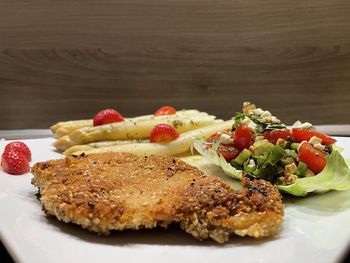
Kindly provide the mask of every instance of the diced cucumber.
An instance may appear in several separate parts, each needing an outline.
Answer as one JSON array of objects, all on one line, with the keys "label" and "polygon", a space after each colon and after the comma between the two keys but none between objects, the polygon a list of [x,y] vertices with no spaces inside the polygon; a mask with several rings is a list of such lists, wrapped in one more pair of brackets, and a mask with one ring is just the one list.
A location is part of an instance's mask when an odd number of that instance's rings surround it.
[{"label": "diced cucumber", "polygon": [[298,143],[292,143],[290,147],[291,149],[296,151],[298,148],[300,144]]},{"label": "diced cucumber", "polygon": [[258,156],[254,155],[252,157],[255,162],[259,168],[261,166],[266,162],[266,157],[262,156]]},{"label": "diced cucumber", "polygon": [[247,173],[253,173],[255,171],[256,167],[256,165],[252,166],[249,165],[250,159],[246,160],[243,164],[243,170]]},{"label": "diced cucumber", "polygon": [[[265,147],[267,147],[266,152],[258,152],[262,154],[258,155],[253,155],[252,157],[253,159],[256,163],[258,167],[265,167],[269,165],[273,166],[277,164],[278,160],[279,161],[287,155],[286,151],[280,146],[278,145],[275,146],[273,144],[272,147],[268,146]],[[259,148],[262,147],[261,145]]]},{"label": "diced cucumber", "polygon": [[267,141],[263,140],[262,141],[258,141],[253,144],[254,152],[255,155],[261,155],[266,156],[270,153],[269,152],[274,146],[273,144]]},{"label": "diced cucumber", "polygon": [[303,162],[299,162],[297,169],[296,174],[298,177],[305,177],[306,173],[308,169],[308,166]]},{"label": "diced cucumber", "polygon": [[243,164],[252,154],[248,149],[244,149],[234,160],[238,165],[243,165]]},{"label": "diced cucumber", "polygon": [[286,152],[281,146],[277,145],[273,147],[270,152],[265,163],[265,164],[269,164],[273,166],[280,160],[284,157],[286,156]]},{"label": "diced cucumber", "polygon": [[299,158],[298,157],[298,155],[296,151],[295,150],[285,149],[286,155],[287,157],[291,157],[295,159]]}]

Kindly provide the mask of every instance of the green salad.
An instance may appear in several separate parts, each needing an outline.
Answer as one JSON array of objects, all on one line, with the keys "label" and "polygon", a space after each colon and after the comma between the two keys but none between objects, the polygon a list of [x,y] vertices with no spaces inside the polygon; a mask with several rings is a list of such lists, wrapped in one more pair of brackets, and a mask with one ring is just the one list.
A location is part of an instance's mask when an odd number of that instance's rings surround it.
[{"label": "green salad", "polygon": [[202,155],[217,165],[221,166],[225,173],[235,178],[240,178],[243,173],[248,173],[256,177],[270,181],[282,191],[297,196],[303,196],[311,192],[323,192],[331,190],[350,190],[350,169],[335,144],[336,139],[315,131],[310,123],[302,123],[298,121],[289,128],[269,112],[256,107],[253,103],[244,102],[242,112],[236,113],[234,117],[235,122],[232,129],[214,134],[208,138],[195,138],[194,143],[195,149]]}]

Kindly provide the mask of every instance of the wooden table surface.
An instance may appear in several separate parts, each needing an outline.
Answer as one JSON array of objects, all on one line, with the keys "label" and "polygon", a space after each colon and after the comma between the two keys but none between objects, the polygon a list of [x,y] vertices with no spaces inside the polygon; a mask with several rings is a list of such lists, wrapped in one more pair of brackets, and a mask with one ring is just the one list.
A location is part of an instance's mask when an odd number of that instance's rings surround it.
[{"label": "wooden table surface", "polygon": [[89,0],[33,1],[13,0],[0,2],[0,129],[17,129],[46,128],[60,120],[89,118],[101,108],[112,107],[129,116],[151,113],[160,106],[169,104],[179,108],[197,108],[226,119],[241,109],[242,101],[254,101],[261,107],[269,109],[287,123],[299,119],[317,124],[350,124],[350,0],[305,1],[269,0],[262,1],[218,0],[105,0],[95,1]]}]

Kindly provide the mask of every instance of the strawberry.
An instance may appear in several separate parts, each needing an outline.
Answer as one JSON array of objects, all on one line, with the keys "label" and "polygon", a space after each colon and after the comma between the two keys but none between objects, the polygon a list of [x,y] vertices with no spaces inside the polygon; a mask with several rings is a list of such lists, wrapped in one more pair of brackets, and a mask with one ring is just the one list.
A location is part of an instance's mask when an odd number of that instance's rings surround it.
[{"label": "strawberry", "polygon": [[168,115],[174,114],[176,113],[176,109],[170,106],[164,106],[160,108],[154,113],[155,116]]},{"label": "strawberry", "polygon": [[179,134],[174,127],[167,124],[157,124],[152,130],[150,134],[150,142],[152,143],[156,143],[169,142],[174,140],[179,137]]},{"label": "strawberry", "polygon": [[113,109],[104,109],[96,114],[93,119],[93,126],[97,126],[110,123],[116,122],[120,122],[124,121],[124,117],[117,111]]},{"label": "strawberry", "polygon": [[21,152],[27,160],[29,163],[31,160],[31,152],[27,145],[24,143],[20,141],[14,141],[6,145],[4,152],[13,151],[17,152]]},{"label": "strawberry", "polygon": [[5,172],[14,175],[21,175],[26,173],[29,172],[30,168],[28,160],[26,158],[22,152],[13,150],[8,150],[10,151],[4,151],[1,162]]}]

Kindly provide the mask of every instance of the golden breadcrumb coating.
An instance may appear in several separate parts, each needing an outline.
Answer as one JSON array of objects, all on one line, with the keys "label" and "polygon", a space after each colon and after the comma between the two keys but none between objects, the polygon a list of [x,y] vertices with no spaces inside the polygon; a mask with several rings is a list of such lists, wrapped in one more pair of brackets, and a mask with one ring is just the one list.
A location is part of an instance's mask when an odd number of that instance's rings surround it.
[{"label": "golden breadcrumb coating", "polygon": [[281,196],[277,189],[268,182],[249,176],[244,176],[241,181],[244,189],[240,191],[233,189],[217,177],[207,176],[197,169],[176,158],[164,156],[143,156],[124,153],[100,153],[86,156],[69,156],[64,159],[52,160],[35,164],[32,169],[34,176],[31,183],[39,188],[40,198],[44,211],[48,214],[56,216],[60,221],[76,223],[87,229],[102,234],[108,234],[112,230],[151,228],[159,226],[166,227],[173,223],[177,223],[188,233],[200,240],[211,238],[220,243],[226,242],[232,233],[242,236],[265,237],[276,234],[283,219],[283,205]]}]

